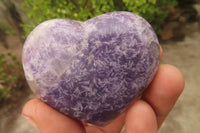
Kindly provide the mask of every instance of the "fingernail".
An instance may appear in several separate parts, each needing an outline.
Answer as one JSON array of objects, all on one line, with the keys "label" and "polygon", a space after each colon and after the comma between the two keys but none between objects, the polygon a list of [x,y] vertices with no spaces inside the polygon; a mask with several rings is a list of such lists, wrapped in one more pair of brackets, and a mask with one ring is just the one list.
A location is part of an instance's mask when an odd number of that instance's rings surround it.
[{"label": "fingernail", "polygon": [[35,122],[29,117],[22,115],[28,123],[38,130],[38,128]]}]

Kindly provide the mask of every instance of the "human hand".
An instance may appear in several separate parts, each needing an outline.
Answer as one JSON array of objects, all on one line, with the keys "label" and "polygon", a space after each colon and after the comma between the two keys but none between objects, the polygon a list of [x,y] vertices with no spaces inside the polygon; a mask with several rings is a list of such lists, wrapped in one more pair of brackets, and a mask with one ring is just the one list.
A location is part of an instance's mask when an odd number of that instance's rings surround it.
[{"label": "human hand", "polygon": [[[155,77],[150,85],[143,94],[142,98],[134,102],[132,106],[130,107],[123,113],[117,118],[105,127],[100,127],[92,125],[92,126],[86,123],[77,121],[70,118],[60,113],[49,106],[40,100],[36,99],[31,100],[27,103],[25,105],[22,112],[23,116],[36,128],[42,133],[120,133],[121,130],[124,124],[126,125],[125,133],[156,133],[170,111],[173,107],[184,88],[184,79],[181,73],[178,69],[173,66],[169,65],[160,65],[157,73],[156,73]],[[161,54],[162,56],[162,49]]]}]

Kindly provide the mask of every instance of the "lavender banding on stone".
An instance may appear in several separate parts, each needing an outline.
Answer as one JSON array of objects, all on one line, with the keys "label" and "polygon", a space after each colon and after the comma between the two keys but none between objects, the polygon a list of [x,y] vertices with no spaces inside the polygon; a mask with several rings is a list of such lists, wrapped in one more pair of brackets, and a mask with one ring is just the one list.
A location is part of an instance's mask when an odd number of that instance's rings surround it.
[{"label": "lavender banding on stone", "polygon": [[160,53],[159,43],[156,34],[148,22],[141,17],[132,13],[120,11],[121,12],[113,12],[101,15],[84,22],[65,19],[55,19],[43,22],[34,29],[26,39],[23,49],[23,56],[22,58],[25,75],[30,87],[39,97],[43,101],[52,107],[66,115],[78,120],[83,121],[97,125],[102,126],[107,124],[121,113],[133,102],[136,97],[140,95],[145,88],[150,84],[156,72],[159,65]]}]

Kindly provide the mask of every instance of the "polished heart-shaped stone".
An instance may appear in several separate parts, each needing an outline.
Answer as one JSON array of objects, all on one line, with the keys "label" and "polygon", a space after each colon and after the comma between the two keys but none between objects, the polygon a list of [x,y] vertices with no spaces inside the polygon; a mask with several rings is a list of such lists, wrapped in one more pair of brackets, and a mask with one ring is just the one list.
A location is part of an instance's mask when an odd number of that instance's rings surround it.
[{"label": "polished heart-shaped stone", "polygon": [[23,56],[22,58],[25,75],[30,87],[39,97],[43,101],[58,111],[75,119],[101,126],[103,126],[107,124],[125,110],[143,91],[151,82],[156,72],[159,65],[160,55],[160,49],[158,40],[156,35],[149,23],[141,17],[132,13],[120,11],[122,12],[112,12],[96,17],[84,22],[65,19],[54,19],[42,23],[35,28],[26,39],[23,49]]}]

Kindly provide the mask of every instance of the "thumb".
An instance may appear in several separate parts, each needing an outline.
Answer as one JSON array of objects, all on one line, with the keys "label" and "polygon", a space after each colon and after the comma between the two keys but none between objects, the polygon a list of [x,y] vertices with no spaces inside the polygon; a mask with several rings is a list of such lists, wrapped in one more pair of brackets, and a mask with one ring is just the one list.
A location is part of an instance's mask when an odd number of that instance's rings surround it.
[{"label": "thumb", "polygon": [[69,133],[67,132],[74,133],[85,133],[85,130],[82,124],[81,123],[66,116],[55,110],[40,100],[38,99],[33,99],[26,103],[23,109],[22,113],[24,117],[30,124],[36,128],[42,133]]}]

